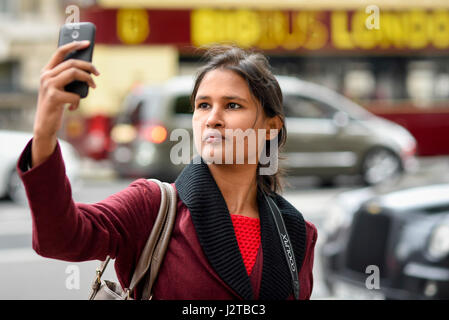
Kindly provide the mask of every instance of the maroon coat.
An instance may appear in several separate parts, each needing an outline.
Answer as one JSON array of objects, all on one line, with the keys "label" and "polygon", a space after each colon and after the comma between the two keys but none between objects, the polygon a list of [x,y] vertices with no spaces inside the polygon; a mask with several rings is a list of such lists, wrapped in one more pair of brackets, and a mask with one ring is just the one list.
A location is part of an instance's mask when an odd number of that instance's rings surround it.
[{"label": "maroon coat", "polygon": [[[154,299],[262,299],[266,300],[293,299],[291,277],[274,223],[267,206],[258,191],[258,199],[261,233],[261,244],[252,273],[248,276],[238,246],[233,227],[225,201],[206,164],[188,164],[173,184],[178,193],[177,215],[170,243],[156,283],[153,289]],[[157,184],[139,178],[123,190],[95,204],[75,203],[72,198],[71,187],[66,175],[59,144],[47,161],[27,171],[31,156],[31,139],[18,160],[17,169],[25,187],[32,215],[32,247],[40,256],[75,262],[91,260],[104,260],[108,254],[115,259],[115,268],[119,282],[124,288],[128,287],[134,269],[152,228],[160,203],[160,192]],[[274,199],[282,213],[293,247],[299,271],[300,289],[300,299],[310,299],[313,283],[312,270],[317,231],[314,225],[304,220],[299,212],[281,196],[276,194]],[[135,298],[140,297],[142,287],[138,286]]]}]

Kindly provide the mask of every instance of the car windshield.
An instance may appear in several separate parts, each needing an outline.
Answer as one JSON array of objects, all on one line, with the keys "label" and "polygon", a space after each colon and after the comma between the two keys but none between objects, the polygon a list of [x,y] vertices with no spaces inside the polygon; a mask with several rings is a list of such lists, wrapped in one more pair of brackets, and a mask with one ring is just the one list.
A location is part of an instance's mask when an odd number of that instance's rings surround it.
[{"label": "car windshield", "polygon": [[341,95],[337,94],[333,94],[328,97],[335,100],[334,104],[335,103],[339,105],[341,109],[342,110],[349,114],[353,118],[361,120],[365,120],[373,117],[373,114],[369,112],[362,107],[357,104],[349,99]]},{"label": "car windshield", "polygon": [[287,117],[312,118],[330,118],[338,111],[342,111],[349,115],[353,119],[365,120],[373,117],[373,114],[369,112],[356,103],[345,97],[323,86],[308,82],[301,82],[300,86],[294,85],[288,85],[282,89],[283,91],[285,112]]},{"label": "car windshield", "polygon": [[146,90],[143,94],[135,95],[131,95],[126,98],[123,104],[123,108],[117,119],[117,124],[129,124],[135,126],[141,125],[142,123],[146,122],[151,119],[155,118],[158,108],[161,104],[161,95],[159,91],[155,90]]},{"label": "car windshield", "polygon": [[305,118],[326,119],[332,118],[336,110],[330,106],[317,100],[302,96],[298,95],[286,95],[284,98],[285,117],[301,118]]}]

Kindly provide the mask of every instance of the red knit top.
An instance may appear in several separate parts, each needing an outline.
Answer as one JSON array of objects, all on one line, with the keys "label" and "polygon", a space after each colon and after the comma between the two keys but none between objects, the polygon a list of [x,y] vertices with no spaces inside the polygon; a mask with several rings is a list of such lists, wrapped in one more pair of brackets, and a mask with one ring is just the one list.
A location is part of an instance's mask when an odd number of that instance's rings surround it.
[{"label": "red knit top", "polygon": [[231,214],[231,219],[233,223],[234,228],[238,244],[248,275],[250,275],[256,260],[258,249],[260,245],[260,219],[236,214]]}]

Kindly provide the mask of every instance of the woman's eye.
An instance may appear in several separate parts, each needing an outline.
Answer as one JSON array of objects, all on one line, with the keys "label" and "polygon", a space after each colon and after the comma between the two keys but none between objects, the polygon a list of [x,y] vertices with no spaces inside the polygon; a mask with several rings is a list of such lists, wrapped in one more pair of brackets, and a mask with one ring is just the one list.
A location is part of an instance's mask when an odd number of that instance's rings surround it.
[{"label": "woman's eye", "polygon": [[[228,108],[233,109],[239,109],[242,107],[239,104],[235,103],[229,103],[228,106]],[[197,105],[197,109],[204,109],[208,107],[208,104],[206,103],[201,103]]]},{"label": "woman's eye", "polygon": [[242,107],[238,104],[234,103],[229,103],[228,106],[232,109],[238,109]]},{"label": "woman's eye", "polygon": [[207,103],[201,103],[199,104],[198,104],[197,108],[202,109],[206,107],[207,107]]}]

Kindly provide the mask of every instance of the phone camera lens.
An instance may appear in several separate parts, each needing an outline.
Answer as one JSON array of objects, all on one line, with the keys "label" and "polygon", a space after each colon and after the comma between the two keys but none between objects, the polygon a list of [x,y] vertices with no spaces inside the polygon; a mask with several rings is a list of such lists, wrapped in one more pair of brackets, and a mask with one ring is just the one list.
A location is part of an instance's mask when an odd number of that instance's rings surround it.
[{"label": "phone camera lens", "polygon": [[71,36],[72,36],[73,39],[77,39],[79,36],[80,35],[78,31],[74,30],[76,31],[73,31]]}]

